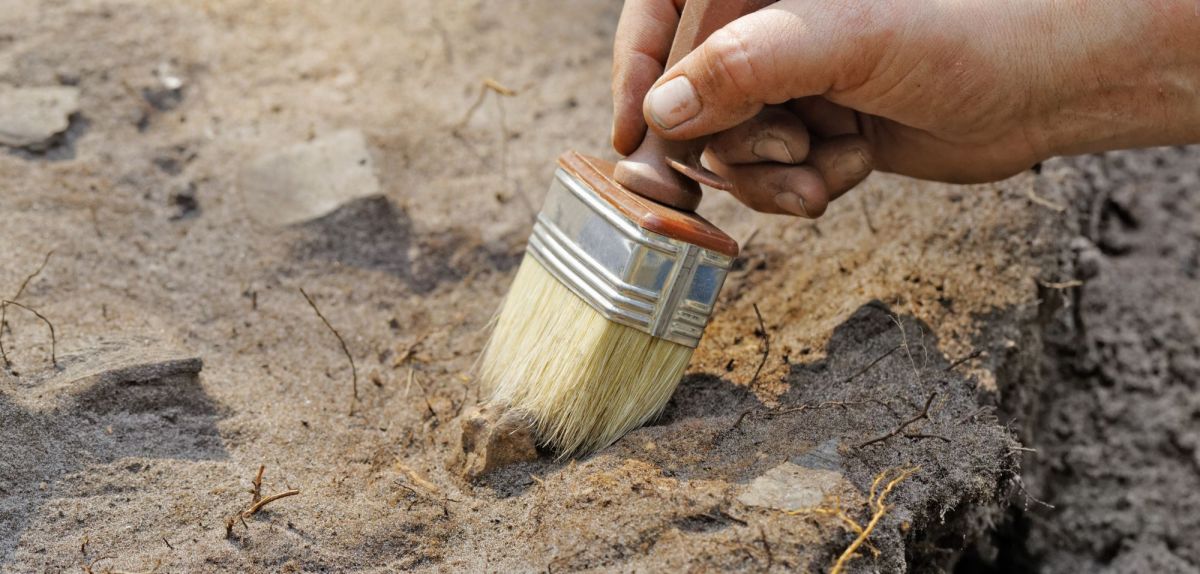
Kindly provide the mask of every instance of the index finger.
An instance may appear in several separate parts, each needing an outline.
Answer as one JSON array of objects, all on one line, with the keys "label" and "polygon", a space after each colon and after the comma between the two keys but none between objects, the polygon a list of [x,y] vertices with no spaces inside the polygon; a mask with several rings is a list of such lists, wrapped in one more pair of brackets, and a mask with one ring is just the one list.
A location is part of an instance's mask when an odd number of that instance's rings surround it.
[{"label": "index finger", "polygon": [[685,0],[627,0],[624,5],[614,40],[612,87],[614,107],[614,120],[612,132],[612,143],[615,150],[622,155],[629,155],[640,145],[647,128],[642,111],[643,101],[648,90],[663,73]]}]

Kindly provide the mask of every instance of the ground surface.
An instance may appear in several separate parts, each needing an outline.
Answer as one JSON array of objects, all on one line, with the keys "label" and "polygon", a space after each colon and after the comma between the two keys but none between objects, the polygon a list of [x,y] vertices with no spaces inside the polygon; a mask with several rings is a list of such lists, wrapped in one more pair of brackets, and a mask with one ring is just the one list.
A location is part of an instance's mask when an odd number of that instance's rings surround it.
[{"label": "ground surface", "polygon": [[[52,367],[50,337],[39,319],[10,305],[2,339],[12,363],[0,377],[0,570],[245,571],[827,569],[855,537],[832,509],[865,524],[871,480],[883,471],[919,467],[888,498],[894,504],[851,567],[862,572],[1024,566],[1067,572],[1082,561],[1121,570],[1194,571],[1200,440],[1197,436],[1197,151],[1172,150],[1063,162],[991,187],[954,188],[877,175],[816,224],[752,214],[713,194],[703,211],[743,243],[745,253],[689,373],[661,419],[590,458],[517,464],[470,485],[451,469],[463,410],[480,400],[470,370],[517,263],[556,154],[569,147],[601,154],[607,149],[609,48],[619,6],[610,2],[495,2],[377,1],[337,2],[15,0],[0,11],[0,84],[15,87],[77,85],[80,105],[66,133],[45,152],[9,149],[0,154],[0,292],[7,298],[54,252],[18,298],[55,324],[57,365]],[[363,133],[366,156],[346,167],[356,190],[379,189],[306,222],[271,223],[294,206],[257,202],[250,192],[274,181],[347,180],[261,159],[343,138],[346,131]],[[299,489],[228,528],[228,519],[249,505],[252,477],[264,465],[263,495]],[[301,294],[302,287],[344,338],[359,372],[356,406],[346,356]],[[473,106],[487,77],[516,91]],[[928,418],[872,445],[918,413],[931,398]]]}]

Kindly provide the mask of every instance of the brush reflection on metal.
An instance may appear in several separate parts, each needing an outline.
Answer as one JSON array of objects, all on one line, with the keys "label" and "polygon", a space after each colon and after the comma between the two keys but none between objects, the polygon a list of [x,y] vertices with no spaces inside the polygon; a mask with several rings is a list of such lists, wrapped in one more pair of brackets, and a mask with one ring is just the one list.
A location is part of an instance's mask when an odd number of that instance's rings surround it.
[{"label": "brush reflection on metal", "polygon": [[560,281],[608,319],[640,330],[653,336],[691,347],[698,344],[732,261],[731,257],[682,241],[644,230],[566,171],[559,169],[535,225],[528,251]]}]

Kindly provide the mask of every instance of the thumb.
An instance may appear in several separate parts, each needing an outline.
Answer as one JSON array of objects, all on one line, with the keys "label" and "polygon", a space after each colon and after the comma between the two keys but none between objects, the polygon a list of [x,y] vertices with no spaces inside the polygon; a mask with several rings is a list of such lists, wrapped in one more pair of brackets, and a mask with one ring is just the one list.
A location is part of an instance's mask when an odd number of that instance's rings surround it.
[{"label": "thumb", "polygon": [[862,69],[876,60],[864,57],[864,44],[853,30],[872,25],[873,2],[830,2],[826,0],[784,0],[738,19],[713,33],[709,38],[665,73],[650,90],[643,102],[643,113],[649,126],[666,139],[691,139],[725,130],[752,118],[767,104],[777,104],[801,97],[822,95],[845,88],[856,78],[866,78],[871,71]]}]

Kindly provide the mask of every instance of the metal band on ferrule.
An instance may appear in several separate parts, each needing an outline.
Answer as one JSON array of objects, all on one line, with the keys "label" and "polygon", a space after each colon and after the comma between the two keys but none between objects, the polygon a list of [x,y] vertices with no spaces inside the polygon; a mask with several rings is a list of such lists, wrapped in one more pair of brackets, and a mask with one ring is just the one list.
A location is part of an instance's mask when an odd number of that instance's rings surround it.
[{"label": "metal band on ferrule", "polygon": [[730,257],[689,243],[644,230],[566,171],[559,169],[534,227],[527,251],[560,281],[609,320],[638,329],[653,336],[691,347],[697,346],[732,262]]}]

